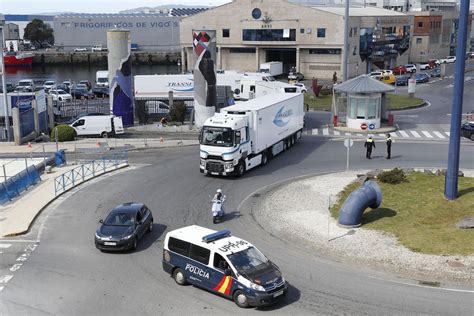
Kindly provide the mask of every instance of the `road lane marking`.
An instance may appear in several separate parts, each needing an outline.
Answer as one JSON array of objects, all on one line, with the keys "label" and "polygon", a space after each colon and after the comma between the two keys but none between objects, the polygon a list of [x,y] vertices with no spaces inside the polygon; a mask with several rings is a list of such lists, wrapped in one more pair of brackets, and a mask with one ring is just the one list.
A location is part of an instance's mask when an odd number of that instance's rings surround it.
[{"label": "road lane marking", "polygon": [[0,292],[2,292],[4,288],[4,286],[0,286]]},{"label": "road lane marking", "polygon": [[318,135],[318,129],[312,129],[311,135],[312,134],[314,136]]},{"label": "road lane marking", "polygon": [[322,128],[322,132],[324,136],[328,136],[329,134],[329,129],[328,128],[324,128],[323,130]]},{"label": "road lane marking", "polygon": [[408,133],[402,130],[399,131],[399,132],[402,136],[403,137],[408,138],[411,137],[407,134]]},{"label": "road lane marking", "polygon": [[434,134],[439,138],[445,139],[446,137],[439,132],[435,131],[433,131],[433,135]]},{"label": "road lane marking", "polygon": [[0,248],[5,249],[11,247],[11,244],[0,244]]},{"label": "road lane marking", "polygon": [[0,239],[0,242],[18,243],[37,243],[40,241],[38,240],[23,240],[17,239],[13,240],[12,238],[12,240],[8,239]]},{"label": "road lane marking", "polygon": [[5,276],[0,276],[0,283],[4,283],[5,284],[9,282],[13,277],[13,275],[3,275]]},{"label": "road lane marking", "polygon": [[380,280],[385,282],[389,282],[401,285],[405,285],[410,286],[419,287],[427,289],[439,290],[455,292],[470,293],[474,293],[474,290],[466,290],[449,288],[437,287],[428,286],[424,285],[409,283],[391,280],[389,280],[377,277],[371,276],[367,276],[370,278]]},{"label": "road lane marking", "polygon": [[428,138],[433,138],[433,137],[429,132],[425,131],[421,131],[422,135],[423,134]]},{"label": "road lane marking", "polygon": [[409,131],[417,138],[421,138],[421,135],[417,134],[419,133],[415,131]]},{"label": "road lane marking", "polygon": [[335,130],[333,132],[335,136],[340,136],[340,132]]}]

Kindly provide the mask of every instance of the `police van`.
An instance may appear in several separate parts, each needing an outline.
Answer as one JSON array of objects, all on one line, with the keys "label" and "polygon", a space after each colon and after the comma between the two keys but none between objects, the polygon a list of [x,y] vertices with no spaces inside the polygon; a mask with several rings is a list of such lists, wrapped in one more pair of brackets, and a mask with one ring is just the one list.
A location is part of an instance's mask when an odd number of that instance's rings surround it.
[{"label": "police van", "polygon": [[263,255],[258,249],[248,242],[239,238],[232,236],[229,230],[216,231],[198,226],[192,225],[169,232],[165,238],[162,263],[164,271],[172,275],[177,284],[182,285],[188,283],[206,289],[233,300],[239,307],[258,306],[268,305],[276,302],[286,296],[288,287],[286,282],[277,266]]}]

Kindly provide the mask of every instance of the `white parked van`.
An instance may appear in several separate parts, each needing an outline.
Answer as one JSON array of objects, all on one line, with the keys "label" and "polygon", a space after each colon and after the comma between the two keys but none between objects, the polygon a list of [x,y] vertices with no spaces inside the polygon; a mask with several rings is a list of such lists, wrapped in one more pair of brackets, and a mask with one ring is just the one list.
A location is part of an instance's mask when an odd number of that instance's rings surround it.
[{"label": "white parked van", "polygon": [[96,74],[96,85],[100,87],[107,87],[109,86],[108,77],[108,71],[97,71]]},{"label": "white parked van", "polygon": [[108,135],[123,134],[124,130],[122,120],[122,118],[114,115],[93,115],[89,116],[84,116],[79,118],[69,125],[76,130],[78,136],[86,136],[99,135],[102,137],[107,137]]}]

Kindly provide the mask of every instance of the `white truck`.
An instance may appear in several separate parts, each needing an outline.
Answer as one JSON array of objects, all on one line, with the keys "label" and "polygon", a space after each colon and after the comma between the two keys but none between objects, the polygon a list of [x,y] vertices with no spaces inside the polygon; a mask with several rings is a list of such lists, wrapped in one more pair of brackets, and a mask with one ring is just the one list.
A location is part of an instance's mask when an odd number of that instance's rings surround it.
[{"label": "white truck", "polygon": [[240,176],[249,170],[259,165],[265,165],[270,158],[289,148],[301,137],[304,121],[304,99],[303,94],[274,93],[255,99],[224,108],[212,117],[205,121],[199,137],[200,143],[200,173],[212,175],[235,175]]},{"label": "white truck", "polygon": [[271,75],[272,76],[278,76],[283,74],[283,63],[278,61],[272,61],[270,62],[262,63],[260,66],[260,70],[258,70],[262,73],[266,73]]},{"label": "white truck", "polygon": [[102,71],[102,70],[96,72],[96,85],[98,86],[107,87],[109,86],[108,77],[108,71]]},{"label": "white truck", "polygon": [[124,130],[122,120],[122,118],[114,115],[88,115],[77,118],[70,126],[76,130],[78,136],[86,136],[99,135],[104,138],[110,135],[123,134]]},{"label": "white truck", "polygon": [[266,95],[274,93],[302,93],[302,88],[282,82],[276,81],[271,82],[250,80],[241,80],[241,99],[246,100],[257,98]]}]

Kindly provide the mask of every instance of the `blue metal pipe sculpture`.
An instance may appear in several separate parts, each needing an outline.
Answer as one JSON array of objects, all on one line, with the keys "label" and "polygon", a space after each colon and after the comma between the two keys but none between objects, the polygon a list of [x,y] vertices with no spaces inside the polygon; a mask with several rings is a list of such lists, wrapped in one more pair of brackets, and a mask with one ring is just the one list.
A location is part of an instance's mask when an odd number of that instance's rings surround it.
[{"label": "blue metal pipe sculpture", "polygon": [[362,215],[367,207],[374,209],[379,207],[382,201],[382,193],[380,188],[375,181],[366,181],[363,186],[351,193],[340,210],[339,214],[338,225],[345,227],[359,227],[361,224]]}]

